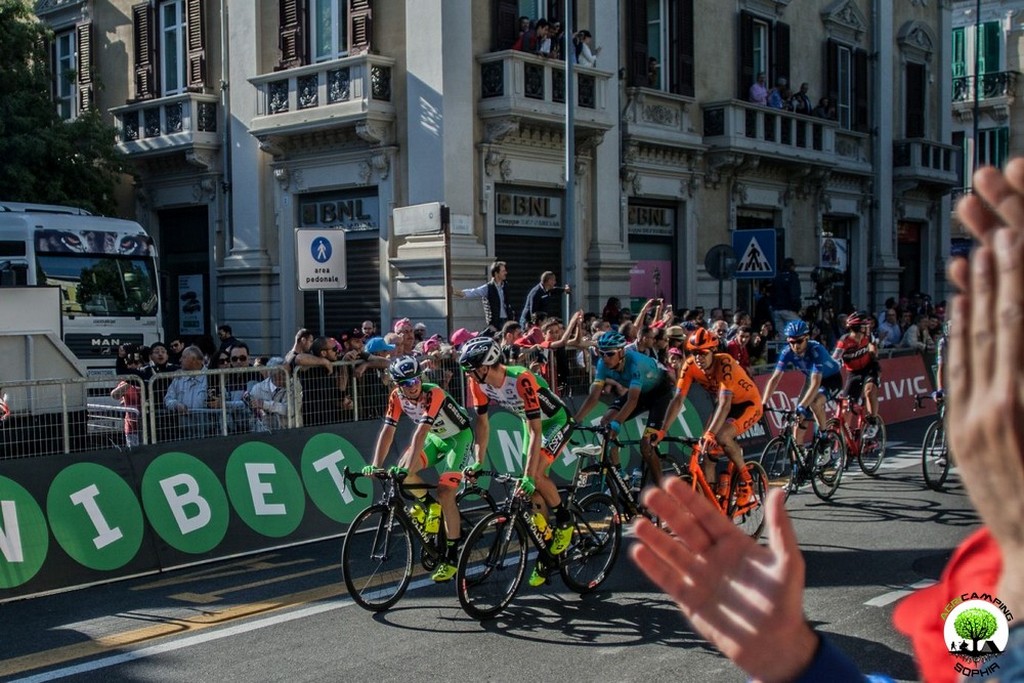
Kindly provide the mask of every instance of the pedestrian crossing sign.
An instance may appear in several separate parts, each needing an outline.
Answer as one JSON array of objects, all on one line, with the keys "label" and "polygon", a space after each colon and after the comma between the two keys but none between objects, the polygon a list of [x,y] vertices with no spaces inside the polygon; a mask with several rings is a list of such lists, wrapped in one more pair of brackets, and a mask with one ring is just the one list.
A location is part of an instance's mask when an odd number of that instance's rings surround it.
[{"label": "pedestrian crossing sign", "polygon": [[759,229],[755,230],[733,230],[733,247],[737,260],[736,270],[734,275],[735,279],[773,279],[776,274],[776,229]]}]

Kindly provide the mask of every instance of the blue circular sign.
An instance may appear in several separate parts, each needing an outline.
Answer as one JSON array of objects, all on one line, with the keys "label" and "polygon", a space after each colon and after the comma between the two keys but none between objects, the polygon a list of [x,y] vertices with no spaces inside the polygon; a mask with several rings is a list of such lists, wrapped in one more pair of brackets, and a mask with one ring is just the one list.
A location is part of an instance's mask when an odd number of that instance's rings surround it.
[{"label": "blue circular sign", "polygon": [[330,240],[323,236],[316,236],[311,244],[311,254],[314,260],[320,263],[325,263],[331,258],[332,250],[332,246]]}]

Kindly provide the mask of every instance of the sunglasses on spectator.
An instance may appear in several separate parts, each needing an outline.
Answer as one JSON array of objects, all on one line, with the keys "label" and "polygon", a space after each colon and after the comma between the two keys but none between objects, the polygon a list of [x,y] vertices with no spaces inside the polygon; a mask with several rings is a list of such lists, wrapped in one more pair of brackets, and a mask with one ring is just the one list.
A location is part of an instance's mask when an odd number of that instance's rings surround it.
[{"label": "sunglasses on spectator", "polygon": [[397,382],[398,386],[404,388],[409,388],[418,386],[421,382],[421,378],[415,377],[417,378],[413,378],[402,380]]},{"label": "sunglasses on spectator", "polygon": [[248,360],[248,356],[244,355],[236,355],[231,357],[232,362],[233,361],[246,361]]},{"label": "sunglasses on spectator", "polygon": [[225,356],[221,356],[217,359],[221,362],[227,362],[231,359]]}]

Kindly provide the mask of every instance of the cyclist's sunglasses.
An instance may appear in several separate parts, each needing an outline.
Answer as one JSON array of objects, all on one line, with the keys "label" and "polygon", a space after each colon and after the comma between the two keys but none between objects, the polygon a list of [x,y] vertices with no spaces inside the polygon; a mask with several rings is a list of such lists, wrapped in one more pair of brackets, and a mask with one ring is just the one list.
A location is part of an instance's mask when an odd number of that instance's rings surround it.
[{"label": "cyclist's sunglasses", "polygon": [[602,351],[600,352],[602,356],[606,357],[610,357],[615,355],[622,349],[616,349],[614,350],[606,351]]},{"label": "cyclist's sunglasses", "polygon": [[398,381],[397,383],[399,387],[407,388],[419,386],[422,380],[418,377]]},{"label": "cyclist's sunglasses", "polygon": [[808,337],[807,336],[803,336],[798,338],[791,338],[787,339],[787,343],[792,346],[797,346],[806,341],[807,341]]}]

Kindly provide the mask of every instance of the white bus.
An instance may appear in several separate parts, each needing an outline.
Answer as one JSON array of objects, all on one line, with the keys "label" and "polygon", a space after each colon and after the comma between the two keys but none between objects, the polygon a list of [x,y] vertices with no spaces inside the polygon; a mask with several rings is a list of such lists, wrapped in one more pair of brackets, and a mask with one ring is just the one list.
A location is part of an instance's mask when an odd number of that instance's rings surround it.
[{"label": "white bus", "polygon": [[4,286],[60,286],[64,342],[85,367],[89,375],[114,374],[118,346],[126,344],[150,345],[162,337],[159,281],[156,250],[150,238],[139,224],[131,221],[97,216],[73,207],[15,203],[0,201],[0,297]]}]

